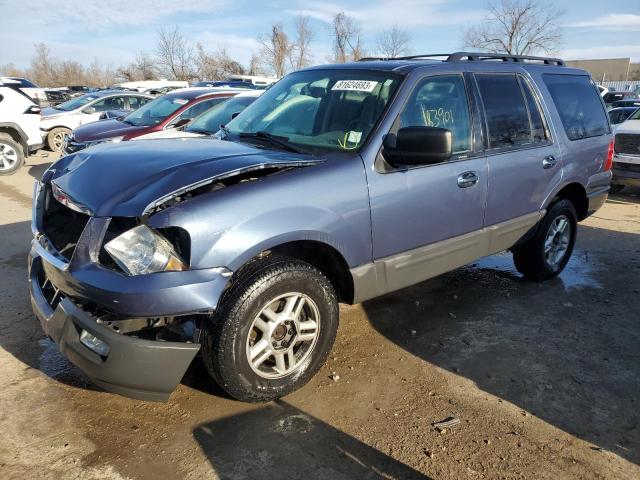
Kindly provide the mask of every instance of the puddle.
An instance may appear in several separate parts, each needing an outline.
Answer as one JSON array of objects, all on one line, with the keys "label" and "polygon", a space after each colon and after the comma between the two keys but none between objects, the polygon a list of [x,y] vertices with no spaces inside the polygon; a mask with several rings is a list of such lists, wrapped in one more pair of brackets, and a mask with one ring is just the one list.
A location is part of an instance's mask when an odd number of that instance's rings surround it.
[{"label": "puddle", "polygon": [[[594,258],[584,251],[574,250],[571,259],[563,271],[557,278],[563,285],[566,290],[581,288],[604,288],[595,276]],[[501,253],[484,258],[469,265],[468,269],[487,270],[495,270],[500,276],[510,278],[515,281],[522,281],[522,276],[515,268],[513,262],[511,253],[507,252],[501,252]]]}]

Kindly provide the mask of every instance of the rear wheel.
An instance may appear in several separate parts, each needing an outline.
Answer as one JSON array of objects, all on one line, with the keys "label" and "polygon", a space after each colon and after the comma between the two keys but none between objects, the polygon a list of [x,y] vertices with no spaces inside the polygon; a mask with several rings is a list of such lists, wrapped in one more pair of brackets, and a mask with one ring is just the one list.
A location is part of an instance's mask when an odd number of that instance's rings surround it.
[{"label": "rear wheel", "polygon": [[58,127],[53,129],[48,133],[47,138],[47,145],[50,150],[54,152],[58,152],[62,150],[64,142],[65,136],[69,134],[71,131],[70,129],[63,127]]},{"label": "rear wheel", "polygon": [[538,281],[547,280],[555,277],[564,269],[570,258],[574,247],[577,231],[577,216],[573,203],[568,200],[563,199],[552,205],[547,212],[533,238],[522,244],[512,249],[515,266],[526,278]]},{"label": "rear wheel", "polygon": [[252,263],[239,272],[233,284],[221,301],[214,319],[203,331],[202,351],[204,363],[209,373],[223,389],[233,397],[242,401],[269,401],[285,395],[301,387],[308,382],[324,363],[335,339],[338,323],[338,305],[335,291],[328,279],[314,267],[296,259],[274,255]]},{"label": "rear wheel", "polygon": [[22,165],[24,161],[24,154],[21,146],[10,136],[0,132],[0,175],[10,175],[16,172]]}]

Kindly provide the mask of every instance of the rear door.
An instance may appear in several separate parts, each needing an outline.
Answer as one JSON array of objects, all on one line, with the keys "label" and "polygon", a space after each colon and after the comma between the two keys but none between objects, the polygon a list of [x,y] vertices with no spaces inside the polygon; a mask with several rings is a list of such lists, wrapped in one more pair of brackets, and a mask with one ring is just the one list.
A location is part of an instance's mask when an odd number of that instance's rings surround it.
[{"label": "rear door", "polygon": [[562,180],[562,168],[559,147],[552,137],[542,106],[539,93],[529,78],[522,74],[511,72],[495,73],[474,73],[475,82],[479,92],[484,116],[485,142],[489,172],[489,186],[487,196],[487,206],[484,223],[486,227],[499,224],[507,230],[511,228],[526,228],[537,221],[539,211],[545,200]]}]

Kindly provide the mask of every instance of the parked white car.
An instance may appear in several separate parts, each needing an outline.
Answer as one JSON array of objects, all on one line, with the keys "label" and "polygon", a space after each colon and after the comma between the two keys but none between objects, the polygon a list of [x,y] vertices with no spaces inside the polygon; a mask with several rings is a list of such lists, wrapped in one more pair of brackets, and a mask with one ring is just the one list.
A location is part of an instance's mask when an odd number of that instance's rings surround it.
[{"label": "parked white car", "polygon": [[100,120],[101,115],[105,112],[114,111],[122,112],[124,114],[137,109],[155,97],[149,95],[116,90],[102,91],[86,94],[55,106],[43,109],[40,127],[42,139],[52,151],[61,151],[65,136],[78,126]]},{"label": "parked white car", "polygon": [[17,89],[29,96],[37,105],[44,106],[49,105],[47,96],[45,90],[34,83],[26,79],[18,77],[0,77],[0,84]]},{"label": "parked white car", "polygon": [[42,140],[39,129],[41,108],[29,97],[25,93],[5,85],[0,85],[0,175],[9,175],[15,173],[23,163],[25,156],[42,147]]},{"label": "parked white car", "polygon": [[136,90],[139,92],[143,92],[149,90],[158,90],[166,87],[181,88],[189,87],[188,81],[171,81],[164,79],[159,80],[149,80],[126,82],[120,83],[114,86],[127,89]]}]

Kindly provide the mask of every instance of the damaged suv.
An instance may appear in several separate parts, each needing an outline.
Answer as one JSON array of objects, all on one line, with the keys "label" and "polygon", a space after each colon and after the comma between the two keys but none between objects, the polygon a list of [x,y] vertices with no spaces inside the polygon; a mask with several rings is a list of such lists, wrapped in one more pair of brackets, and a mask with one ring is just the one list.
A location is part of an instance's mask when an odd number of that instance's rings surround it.
[{"label": "damaged suv", "polygon": [[610,185],[613,147],[605,108],[589,75],[556,59],[460,53],[442,57],[429,55],[400,59],[368,59],[355,63],[310,68],[287,75],[214,135],[98,145],[60,159],[47,170],[34,190],[30,286],[33,308],[45,331],[62,352],[98,385],[109,391],[149,400],[166,400],[198,352],[212,378],[232,396],[243,401],[269,401],[303,386],[322,366],[337,334],[339,302],[354,304],[420,282],[487,255],[511,248],[517,269],[530,279],[547,280],[559,274],[571,258],[578,223],[605,203]]}]

